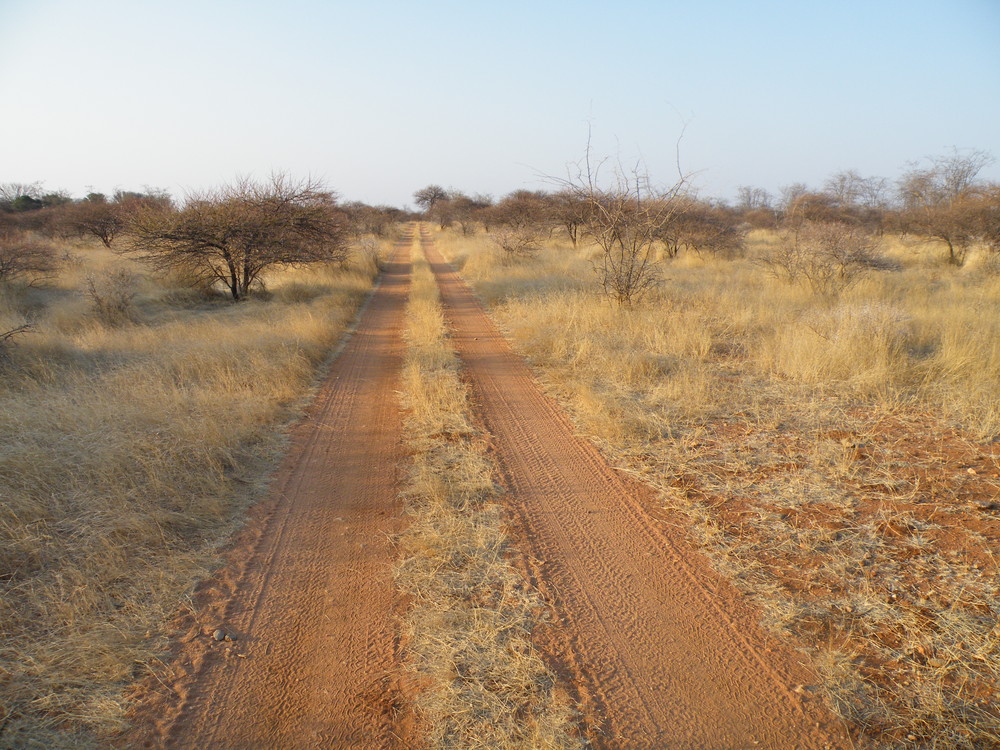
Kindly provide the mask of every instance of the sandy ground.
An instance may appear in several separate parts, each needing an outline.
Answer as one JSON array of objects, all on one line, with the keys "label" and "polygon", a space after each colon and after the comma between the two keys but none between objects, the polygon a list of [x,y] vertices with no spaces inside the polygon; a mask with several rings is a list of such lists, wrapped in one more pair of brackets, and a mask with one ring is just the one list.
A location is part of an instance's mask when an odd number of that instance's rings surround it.
[{"label": "sandy ground", "polygon": [[[184,748],[411,748],[409,715],[399,694],[400,652],[398,620],[402,607],[391,573],[396,554],[391,542],[401,525],[398,475],[403,459],[400,412],[396,395],[404,348],[401,336],[410,281],[409,238],[401,239],[354,332],[335,361],[307,415],[294,430],[291,450],[272,486],[272,498],[256,509],[217,577],[199,590],[195,615],[178,648],[169,683],[143,700],[129,746]],[[236,640],[214,640],[215,628],[222,628]]]},{"label": "sandy ground", "polygon": [[678,532],[654,518],[652,491],[610,468],[593,446],[575,435],[561,409],[542,393],[529,368],[508,346],[467,286],[434,248],[429,234],[423,233],[424,249],[438,279],[454,344],[465,367],[478,417],[489,431],[507,490],[506,502],[519,520],[523,564],[533,583],[553,606],[556,621],[543,629],[539,644],[582,706],[587,733],[597,748],[818,748],[851,746],[847,732],[807,690],[817,682],[795,652],[763,633],[741,595],[710,569],[705,558]]}]

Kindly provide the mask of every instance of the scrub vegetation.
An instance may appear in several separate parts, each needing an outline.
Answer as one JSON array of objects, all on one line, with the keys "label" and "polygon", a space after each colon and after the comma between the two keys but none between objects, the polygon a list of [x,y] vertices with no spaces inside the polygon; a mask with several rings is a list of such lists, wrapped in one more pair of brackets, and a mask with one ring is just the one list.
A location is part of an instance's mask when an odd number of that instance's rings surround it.
[{"label": "scrub vegetation", "polygon": [[[0,239],[0,252],[31,251],[18,274],[0,283],[0,373],[0,747],[86,747],[124,727],[126,687],[149,673],[167,648],[167,624],[184,606],[196,583],[217,565],[217,551],[240,525],[244,509],[265,490],[268,477],[284,449],[283,429],[298,415],[311,386],[377,276],[377,258],[370,254],[302,268],[273,266],[260,275],[253,298],[235,305],[223,290],[179,268],[162,274],[111,251],[99,238],[64,234],[7,214],[8,230]],[[113,244],[128,241],[127,235],[116,235]]]},{"label": "scrub vegetation", "polygon": [[[821,680],[801,688],[844,717],[861,747],[972,748],[1000,746],[1000,354],[1000,186],[978,179],[989,154],[957,151],[914,164],[895,181],[840,171],[818,191],[793,183],[778,196],[744,185],[734,206],[698,197],[684,176],[661,188],[639,169],[614,171],[587,160],[547,191],[519,190],[498,199],[428,185],[413,196],[448,253],[548,389],[613,462],[657,488],[666,514],[758,605],[764,624],[806,652]],[[73,198],[32,184],[0,184],[0,747],[99,745],[126,726],[127,687],[149,676],[168,647],[167,625],[214,566],[287,447],[283,437],[378,274],[380,250],[410,213],[341,200],[324,186],[279,175],[264,183],[246,180],[178,202],[157,189]],[[405,494],[411,525],[399,541],[397,584],[412,597],[404,632],[422,720],[435,747],[574,747],[571,707],[531,645],[531,627],[547,610],[507,561],[509,550],[486,434],[474,421],[427,262],[416,257],[401,394],[412,456]]]},{"label": "scrub vegetation", "polygon": [[823,697],[847,721],[863,746],[988,747],[1000,742],[1000,614],[996,550],[1000,547],[1000,286],[994,249],[981,238],[958,267],[945,247],[920,235],[865,232],[854,223],[790,217],[770,228],[743,227],[739,253],[657,251],[657,284],[638,304],[622,305],[603,294],[593,269],[605,252],[600,245],[555,229],[534,256],[514,263],[486,237],[445,230],[436,239],[477,290],[511,340],[533,364],[547,389],[567,407],[580,431],[593,439],[614,462],[658,488],[664,505],[728,576],[758,603],[765,623],[807,652],[822,681],[805,689]]}]

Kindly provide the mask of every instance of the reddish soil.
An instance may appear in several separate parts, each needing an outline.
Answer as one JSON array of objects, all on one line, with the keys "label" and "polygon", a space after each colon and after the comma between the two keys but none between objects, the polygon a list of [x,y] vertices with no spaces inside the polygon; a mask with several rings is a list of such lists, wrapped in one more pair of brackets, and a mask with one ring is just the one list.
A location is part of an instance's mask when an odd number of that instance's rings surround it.
[{"label": "reddish soil", "polygon": [[[295,427],[291,449],[273,484],[271,498],[256,508],[218,575],[200,589],[167,677],[142,700],[130,746],[185,748],[413,748],[411,716],[400,696],[400,652],[398,619],[403,606],[394,584],[392,570],[396,555],[392,540],[402,525],[397,473],[404,457],[397,391],[404,347],[401,334],[410,278],[409,251],[412,239],[401,239],[353,333],[334,362],[307,416]],[[235,639],[218,641],[212,635],[219,627]]]},{"label": "reddish soil", "polygon": [[745,598],[711,569],[706,559],[680,533],[653,517],[654,492],[611,468],[591,444],[576,436],[561,409],[542,393],[526,363],[511,350],[472,293],[423,234],[425,252],[438,279],[455,346],[465,367],[477,414],[492,436],[492,446],[508,492],[504,499],[518,521],[522,565],[535,586],[552,605],[554,621],[542,629],[537,643],[581,706],[584,729],[595,748],[818,748],[851,746],[846,730],[805,687],[818,684],[797,653],[763,632]]},{"label": "reddish soil", "polygon": [[[859,732],[889,744],[906,744],[908,736],[933,744],[932,732],[948,730],[946,717],[928,727],[919,710],[926,684],[936,685],[947,697],[949,711],[985,731],[1000,726],[1000,706],[995,699],[1000,687],[994,654],[1000,630],[995,597],[1000,561],[1000,444],[982,442],[933,416],[896,410],[887,413],[875,407],[844,408],[836,422],[807,429],[792,418],[778,427],[751,421],[705,421],[687,473],[674,475],[674,487],[711,510],[712,521],[727,538],[753,551],[761,573],[791,602],[797,602],[803,612],[786,626],[801,642],[836,648],[853,656],[854,670],[878,693],[881,709],[869,711]],[[815,501],[791,508],[775,501],[773,488],[782,484],[805,487],[811,478]],[[817,445],[825,441],[841,447],[841,470],[834,472],[816,457]],[[955,722],[959,737],[969,733],[971,746],[993,747],[989,739],[976,737]],[[731,455],[753,456],[754,471],[730,463]],[[886,612],[875,612],[872,606],[885,604]],[[827,486],[816,491],[816,476]],[[844,559],[857,561],[845,570]],[[964,629],[949,624],[961,620]]]}]

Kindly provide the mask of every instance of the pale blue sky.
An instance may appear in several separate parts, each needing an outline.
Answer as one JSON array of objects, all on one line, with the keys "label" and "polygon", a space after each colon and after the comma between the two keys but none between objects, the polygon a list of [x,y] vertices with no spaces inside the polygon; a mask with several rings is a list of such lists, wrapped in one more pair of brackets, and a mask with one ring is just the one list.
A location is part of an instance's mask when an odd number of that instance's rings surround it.
[{"label": "pale blue sky", "polygon": [[[0,0],[0,182],[43,180],[47,188],[71,190],[162,187],[175,194],[277,169],[323,177],[346,198],[401,205],[428,182],[496,196],[520,187],[544,187],[537,174],[565,174],[565,164],[581,157],[591,124],[595,151],[631,160],[641,154],[654,178],[672,180],[675,142],[686,120],[681,150],[683,169],[698,171],[697,183],[706,195],[731,198],[741,183],[776,189],[797,180],[816,186],[841,168],[895,179],[908,161],[943,153],[951,147],[985,149],[1000,158],[1000,0],[693,1],[535,2],[355,2],[170,0]],[[984,176],[1000,181],[1000,166],[993,165]]]}]

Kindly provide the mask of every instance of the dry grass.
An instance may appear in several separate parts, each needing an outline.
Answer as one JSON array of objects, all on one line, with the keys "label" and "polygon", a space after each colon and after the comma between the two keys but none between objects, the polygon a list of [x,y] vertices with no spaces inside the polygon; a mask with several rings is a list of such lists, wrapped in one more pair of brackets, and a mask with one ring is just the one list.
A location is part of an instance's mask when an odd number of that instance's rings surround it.
[{"label": "dry grass", "polygon": [[[538,369],[545,386],[567,406],[580,430],[591,436],[614,461],[654,484],[722,570],[758,602],[765,622],[808,650],[824,681],[820,690],[868,746],[976,748],[1000,746],[1000,586],[1000,445],[1000,280],[986,261],[958,270],[936,261],[940,253],[924,244],[886,243],[902,270],[872,274],[838,298],[821,298],[803,287],[778,282],[750,262],[687,256],[665,266],[665,284],[656,298],[629,312],[610,306],[595,293],[586,247],[577,252],[553,242],[536,259],[514,267],[496,261],[481,239],[444,235],[437,242],[456,259],[514,343]],[[751,254],[774,238],[760,231],[751,237]]]},{"label": "dry grass", "polygon": [[[353,269],[280,273],[270,278],[270,300],[233,305],[200,291],[157,284],[101,248],[76,246],[56,285],[46,288],[0,291],[0,330],[30,318],[35,330],[17,340],[1,370],[0,402],[0,747],[87,747],[123,726],[123,688],[150,670],[165,646],[164,624],[183,606],[194,585],[216,564],[215,549],[237,526],[242,511],[259,493],[283,448],[283,427],[295,417],[314,378],[371,285],[375,269],[368,264]],[[136,273],[137,293],[123,316],[109,316],[87,296],[87,280],[119,282]]]},{"label": "dry grass", "polygon": [[408,348],[403,377],[403,403],[408,412],[406,430],[413,458],[406,494],[406,510],[414,519],[401,541],[404,555],[397,571],[397,582],[414,600],[405,625],[411,666],[417,676],[419,691],[417,705],[427,725],[429,745],[436,748],[570,748],[581,744],[572,738],[569,702],[557,692],[554,678],[534,651],[529,640],[533,625],[544,613],[543,604],[506,560],[509,545],[493,479],[495,468],[485,452],[484,435],[473,425],[466,390],[459,377],[459,362],[448,342],[434,278],[415,240],[413,284],[408,311]]}]

